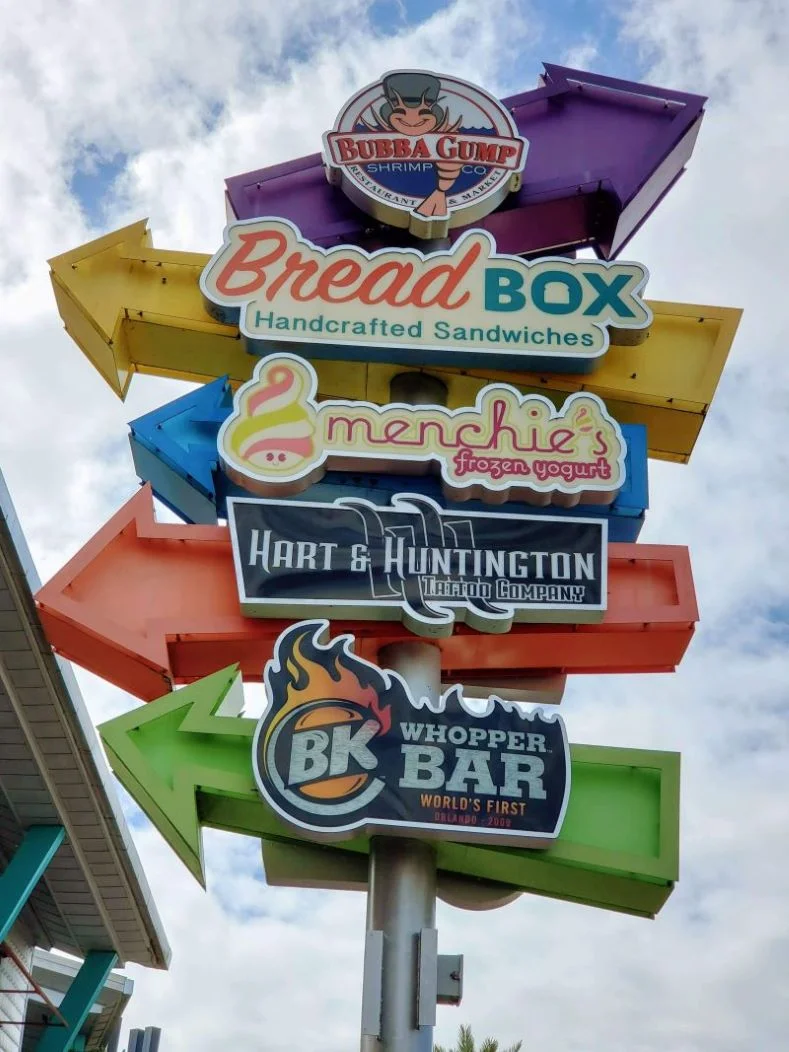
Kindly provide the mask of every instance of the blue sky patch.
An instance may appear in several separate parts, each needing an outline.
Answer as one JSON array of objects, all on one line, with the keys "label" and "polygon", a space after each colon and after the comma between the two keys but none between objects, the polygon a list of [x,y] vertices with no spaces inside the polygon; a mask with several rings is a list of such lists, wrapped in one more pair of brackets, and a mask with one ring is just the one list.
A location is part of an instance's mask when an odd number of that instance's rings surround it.
[{"label": "blue sky patch", "polygon": [[88,146],[83,151],[77,162],[69,183],[69,187],[92,226],[99,227],[103,224],[105,203],[117,177],[124,169],[129,160],[128,154],[120,152],[108,158],[103,156],[93,146]]},{"label": "blue sky patch", "polygon": [[416,26],[426,21],[435,14],[451,6],[450,0],[373,0],[369,9],[369,18],[375,28],[384,33],[398,30],[405,26]]},{"label": "blue sky patch", "polygon": [[[644,74],[635,47],[624,46],[619,38],[620,22],[612,5],[603,0],[567,0],[559,5],[553,0],[525,0],[518,6],[524,19],[534,24],[533,43],[527,49],[519,48],[517,64],[511,47],[502,54],[501,82],[512,92],[522,91],[534,86],[542,61],[573,65],[611,76],[637,80]],[[130,156],[122,151],[107,157],[95,144],[87,144],[77,159],[68,185],[92,227],[102,229],[106,224],[106,212],[116,180],[129,162]],[[371,26],[382,36],[391,35],[423,24],[435,15],[453,6],[453,0],[371,0],[367,12]],[[309,59],[310,42],[295,35],[283,57],[286,64],[298,63]],[[223,104],[217,100],[205,110],[205,131],[210,133],[224,114]]]}]

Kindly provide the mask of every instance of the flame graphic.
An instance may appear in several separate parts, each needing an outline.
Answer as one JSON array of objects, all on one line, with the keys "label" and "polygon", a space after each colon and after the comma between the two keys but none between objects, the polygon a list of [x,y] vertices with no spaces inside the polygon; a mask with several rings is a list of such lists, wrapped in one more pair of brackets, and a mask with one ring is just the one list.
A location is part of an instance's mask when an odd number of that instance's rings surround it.
[{"label": "flame graphic", "polygon": [[[272,716],[265,733],[264,749],[278,728],[295,710],[304,709],[293,721],[292,731],[331,726],[344,722],[360,722],[363,718],[357,710],[361,706],[380,725],[376,735],[384,734],[391,728],[391,706],[381,703],[380,695],[387,687],[387,682],[378,669],[355,657],[348,650],[349,637],[341,637],[324,646],[317,641],[324,630],[324,623],[297,624],[280,638],[276,658],[266,669],[266,684],[271,703]],[[334,800],[350,796],[367,783],[367,774],[327,777],[327,779],[300,787],[299,792],[314,799]]]},{"label": "flame graphic", "polygon": [[[275,726],[291,711],[307,702],[322,700],[344,700],[353,702],[368,709],[381,726],[381,733],[386,733],[391,727],[391,711],[389,706],[381,706],[378,691],[370,682],[366,685],[359,677],[359,672],[368,680],[375,669],[346,651],[343,639],[336,640],[326,647],[321,646],[315,638],[322,630],[311,628],[297,633],[288,633],[282,639],[279,653],[280,673],[268,676],[272,703],[277,713],[270,726]],[[305,644],[309,639],[314,657],[307,656]]]}]

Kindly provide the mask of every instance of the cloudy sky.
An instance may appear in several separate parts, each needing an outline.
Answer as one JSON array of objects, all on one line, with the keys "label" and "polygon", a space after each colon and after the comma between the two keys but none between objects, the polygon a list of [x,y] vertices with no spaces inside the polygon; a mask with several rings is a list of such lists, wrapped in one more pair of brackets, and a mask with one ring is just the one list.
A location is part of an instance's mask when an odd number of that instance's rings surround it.
[{"label": "cloudy sky", "polygon": [[[652,298],[746,308],[723,382],[690,466],[651,465],[651,510],[641,540],[690,545],[703,621],[680,671],[670,676],[575,678],[563,708],[572,741],[683,752],[682,881],[654,923],[526,896],[500,912],[479,915],[439,908],[441,949],[466,955],[466,991],[462,1009],[440,1009],[437,1038],[450,1042],[459,1022],[544,1052],[780,1052],[789,1026],[789,914],[786,873],[789,862],[789,343],[784,243],[789,236],[789,107],[789,0],[631,0],[627,5],[600,0],[291,0],[279,3],[193,0],[0,0],[0,69],[4,138],[0,169],[0,302],[3,375],[0,462],[43,579],[55,572],[136,489],[125,423],[188,389],[176,382],[139,377],[122,405],[61,330],[45,259],[133,220],[149,216],[157,246],[212,252],[220,242],[224,177],[314,151],[344,98],[388,68],[413,66],[457,74],[502,95],[532,87],[544,59],[711,96],[700,139],[687,174],[627,251],[650,269]],[[208,1052],[220,1047],[336,1052],[357,1047],[364,906],[362,895],[268,889],[254,840],[208,832],[209,889],[204,894],[126,798],[138,847],[175,953],[169,974],[130,969],[137,988],[126,1022],[164,1027],[166,1052]],[[92,676],[77,671],[88,705],[97,723],[136,702]]]}]

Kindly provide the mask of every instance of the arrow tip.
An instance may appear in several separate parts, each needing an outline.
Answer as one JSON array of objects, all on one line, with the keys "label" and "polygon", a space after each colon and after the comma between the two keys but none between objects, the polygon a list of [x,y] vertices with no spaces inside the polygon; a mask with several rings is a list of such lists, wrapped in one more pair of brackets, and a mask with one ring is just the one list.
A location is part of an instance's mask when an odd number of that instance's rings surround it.
[{"label": "arrow tip", "polygon": [[151,236],[148,226],[149,221],[147,217],[126,226],[110,232],[74,248],[50,258],[48,263],[52,271],[66,274],[73,263],[77,263],[110,249],[130,242],[140,245],[146,246],[150,244]]},{"label": "arrow tip", "polygon": [[53,257],[49,261],[51,279],[59,312],[68,333],[117,395],[124,399],[134,370],[119,322],[128,276],[128,268],[120,257],[124,245],[131,244],[138,248],[150,246],[151,237],[146,218]]},{"label": "arrow tip", "polygon": [[206,885],[201,822],[198,810],[197,793],[206,772],[190,750],[190,737],[203,734],[216,736],[224,721],[231,725],[227,733],[233,733],[235,720],[218,720],[219,727],[211,722],[218,716],[238,716],[243,706],[243,685],[238,665],[232,665],[189,685],[103,723],[97,727],[111,767],[118,779],[204,889]]}]

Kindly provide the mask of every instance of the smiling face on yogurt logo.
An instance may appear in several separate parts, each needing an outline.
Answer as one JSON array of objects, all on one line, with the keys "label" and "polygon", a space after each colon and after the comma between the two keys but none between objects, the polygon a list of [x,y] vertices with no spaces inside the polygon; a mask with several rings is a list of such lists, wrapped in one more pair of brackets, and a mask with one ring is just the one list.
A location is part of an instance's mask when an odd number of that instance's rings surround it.
[{"label": "smiling face on yogurt logo", "polygon": [[497,99],[469,82],[423,70],[399,70],[390,72],[352,97],[342,109],[332,131],[323,136],[328,175],[358,207],[391,225],[407,228],[418,237],[443,237],[450,228],[469,224],[494,211],[511,190],[519,188],[528,144],[519,134],[510,114]]}]

